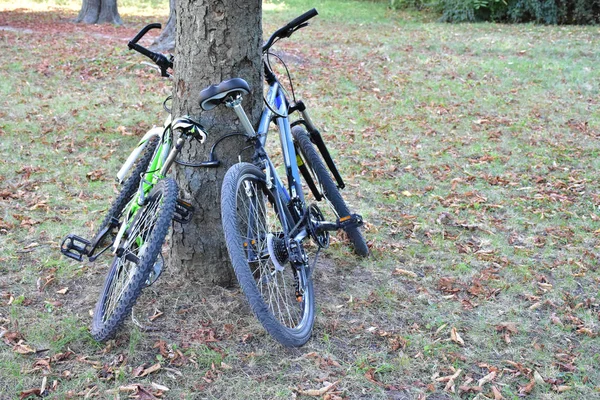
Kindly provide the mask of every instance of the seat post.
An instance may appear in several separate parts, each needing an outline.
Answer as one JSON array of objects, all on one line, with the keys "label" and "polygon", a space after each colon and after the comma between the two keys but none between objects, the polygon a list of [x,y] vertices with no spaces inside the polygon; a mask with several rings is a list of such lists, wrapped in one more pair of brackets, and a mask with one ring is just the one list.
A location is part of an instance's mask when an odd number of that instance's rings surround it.
[{"label": "seat post", "polygon": [[254,128],[248,118],[241,104],[243,99],[241,95],[237,95],[235,99],[230,97],[225,103],[228,108],[233,108],[233,109],[241,123],[246,133],[250,136],[255,136],[256,134]]}]

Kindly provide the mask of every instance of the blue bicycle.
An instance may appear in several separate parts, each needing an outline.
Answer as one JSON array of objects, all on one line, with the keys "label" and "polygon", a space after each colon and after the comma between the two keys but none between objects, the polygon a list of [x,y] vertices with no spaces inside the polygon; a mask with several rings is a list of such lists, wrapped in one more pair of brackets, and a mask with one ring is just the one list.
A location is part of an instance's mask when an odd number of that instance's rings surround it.
[{"label": "blue bicycle", "polygon": [[[203,110],[209,110],[221,104],[233,109],[240,121],[253,151],[252,163],[241,162],[231,167],[227,172],[222,185],[221,204],[223,227],[229,254],[238,280],[255,315],[270,335],[285,346],[301,346],[311,337],[315,315],[315,301],[311,274],[320,250],[329,246],[329,231],[344,230],[356,253],[362,256],[368,255],[368,247],[359,228],[363,222],[361,216],[350,212],[339,191],[345,185],[319,132],[313,124],[303,102],[294,98],[290,101],[271,67],[270,57],[275,56],[269,50],[278,40],[289,37],[296,31],[308,25],[307,21],[317,15],[317,11],[312,9],[275,32],[263,46],[265,80],[268,86],[265,106],[256,132],[241,105],[243,96],[251,92],[244,79],[234,78],[209,87],[201,92],[200,101]],[[265,149],[268,128],[272,121],[277,125],[280,137],[287,185],[282,180]],[[317,247],[316,253],[311,263],[305,246],[307,238],[312,238]],[[332,220],[328,221],[316,202],[324,202],[331,211]],[[290,115],[297,112],[302,116],[291,124]],[[309,195],[315,202],[308,204]]]}]

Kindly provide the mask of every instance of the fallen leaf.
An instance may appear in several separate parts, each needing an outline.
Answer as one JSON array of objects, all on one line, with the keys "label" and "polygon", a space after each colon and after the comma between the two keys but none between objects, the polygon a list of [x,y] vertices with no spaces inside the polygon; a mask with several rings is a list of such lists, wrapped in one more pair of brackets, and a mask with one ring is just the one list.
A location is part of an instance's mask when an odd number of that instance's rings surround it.
[{"label": "fallen leaf", "polygon": [[101,169],[96,169],[98,170],[91,171],[86,174],[87,179],[91,181],[95,181],[106,180],[105,175],[105,170]]},{"label": "fallen leaf", "polygon": [[559,385],[561,386],[557,386],[555,390],[559,393],[561,393],[572,389],[572,387],[571,386],[563,385]]},{"label": "fallen leaf", "polygon": [[472,386],[464,385],[464,384],[458,387],[460,392],[471,393],[478,393],[482,392],[483,388],[478,386]]},{"label": "fallen leaf", "polygon": [[546,383],[545,381],[539,372],[534,370],[533,373],[533,377],[536,383],[536,384],[540,385],[544,385]]},{"label": "fallen leaf", "polygon": [[377,384],[378,385],[382,385],[382,383],[376,379],[375,374],[375,368],[370,368],[365,374],[366,379],[373,383]]},{"label": "fallen leaf", "polygon": [[561,320],[557,317],[555,313],[552,313],[551,317],[550,318],[552,323],[561,327],[563,326],[563,324]]},{"label": "fallen leaf", "polygon": [[444,391],[448,391],[454,393],[455,391],[455,379],[462,373],[462,369],[458,369],[453,375],[437,378],[436,381],[441,382],[446,382],[446,387],[445,385]]},{"label": "fallen leaf", "polygon": [[504,398],[501,393],[497,387],[493,385],[492,387],[492,391],[494,396],[494,400],[504,400]]},{"label": "fallen leaf", "polygon": [[221,365],[221,368],[225,370],[229,370],[233,368],[233,367],[226,363],[222,361],[220,367]]},{"label": "fallen leaf", "polygon": [[[119,392],[136,392],[138,389],[138,385],[126,385],[124,386],[120,386],[118,389]],[[110,390],[106,392],[111,392]]]},{"label": "fallen leaf", "polygon": [[493,371],[491,372],[482,378],[478,380],[478,386],[482,386],[492,381],[496,378],[496,374],[497,375],[495,371]]},{"label": "fallen leaf", "polygon": [[136,395],[136,399],[141,400],[154,400],[158,398],[144,387],[140,385],[136,385],[138,386],[138,391],[134,394]]},{"label": "fallen leaf", "polygon": [[70,288],[66,287],[62,289],[56,291],[57,294],[59,294],[63,295],[67,293],[69,289]]},{"label": "fallen leaf", "polygon": [[[114,397],[118,398],[118,392],[122,392],[131,393],[128,397],[133,398],[140,400],[153,400],[158,398],[146,388],[139,384],[133,384],[121,386],[117,389],[106,390],[106,394],[117,394]],[[157,394],[161,393],[159,391]]]},{"label": "fallen leaf", "polygon": [[157,384],[159,383],[152,382],[151,384],[154,389],[159,390],[165,392],[170,390],[169,388],[163,385]]},{"label": "fallen leaf", "polygon": [[169,351],[167,348],[167,343],[161,339],[154,344],[153,348],[158,348],[161,355],[164,357],[168,358],[169,356]]},{"label": "fallen leaf", "polygon": [[339,381],[337,381],[318,389],[312,389],[304,390],[298,388],[294,390],[299,394],[307,396],[320,397],[324,395],[328,392],[335,388],[339,383]]},{"label": "fallen leaf", "polygon": [[593,331],[588,328],[583,327],[576,330],[577,333],[584,334],[588,336],[592,337],[596,336]]},{"label": "fallen leaf", "polygon": [[20,399],[25,399],[33,395],[38,396],[36,397],[41,397],[41,395],[40,388],[34,388],[36,389],[31,389],[22,391],[20,394]]},{"label": "fallen leaf", "polygon": [[503,323],[496,325],[496,330],[499,332],[504,332],[503,336],[504,340],[507,344],[511,344],[511,340],[510,335],[518,333],[518,330],[515,323],[511,322],[506,322],[508,323]]},{"label": "fallen leaf", "polygon": [[519,392],[522,394],[530,394],[534,387],[536,382],[535,381],[532,377],[530,381],[526,386],[520,388]]},{"label": "fallen leaf", "polygon": [[149,316],[149,320],[153,322],[156,319],[163,315],[163,314],[164,313],[159,310],[155,310],[155,312],[150,318]]},{"label": "fallen leaf", "polygon": [[44,394],[44,393],[46,390],[47,380],[47,376],[44,376],[42,380],[42,384],[40,388],[40,394]]},{"label": "fallen leaf", "polygon": [[18,343],[25,338],[23,336],[20,332],[8,331],[3,331],[1,335],[3,341],[8,345],[13,345]]},{"label": "fallen leaf", "polygon": [[143,377],[150,374],[155,372],[161,369],[161,364],[159,363],[157,363],[146,369],[140,373],[139,377]]},{"label": "fallen leaf", "polygon": [[43,358],[37,359],[35,363],[33,364],[34,366],[34,369],[38,369],[36,367],[45,368],[49,371],[47,372],[51,372],[50,358],[48,356],[47,358]]},{"label": "fallen leaf", "polygon": [[401,275],[406,276],[412,278],[417,278],[418,276],[417,274],[411,271],[399,268],[396,268],[392,273],[392,275]]},{"label": "fallen leaf", "polygon": [[66,360],[74,354],[72,351],[67,351],[63,353],[58,353],[51,357],[51,362],[58,362]]},{"label": "fallen leaf", "polygon": [[132,132],[127,131],[127,129],[123,126],[122,125],[117,128],[117,129],[120,134],[124,136],[131,136],[135,134]]},{"label": "fallen leaf", "polygon": [[517,328],[516,323],[510,322],[505,322],[507,323],[503,323],[496,325],[496,329],[499,331],[504,331],[504,330],[514,334],[518,333],[518,329]]},{"label": "fallen leaf", "polygon": [[465,345],[464,341],[459,334],[455,327],[452,327],[451,330],[451,340],[460,345],[463,346]]},{"label": "fallen leaf", "polygon": [[132,373],[131,373],[133,377],[139,377],[140,375],[144,370],[144,365],[140,365],[132,370]]},{"label": "fallen leaf", "polygon": [[26,344],[25,344],[22,340],[13,347],[13,351],[14,351],[19,354],[23,354],[36,353],[36,350]]}]

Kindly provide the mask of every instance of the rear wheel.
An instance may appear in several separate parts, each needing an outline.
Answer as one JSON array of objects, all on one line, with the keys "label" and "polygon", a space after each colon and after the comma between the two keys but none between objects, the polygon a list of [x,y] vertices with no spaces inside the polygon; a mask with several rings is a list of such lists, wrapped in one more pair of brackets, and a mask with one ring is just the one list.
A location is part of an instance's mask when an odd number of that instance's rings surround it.
[{"label": "rear wheel", "polygon": [[[301,152],[302,157],[315,185],[314,189],[319,192],[321,199],[317,198],[316,200],[325,200],[336,219],[350,215],[349,209],[320,156],[312,143],[308,134],[302,127],[296,126],[292,130],[296,143]],[[353,247],[356,254],[364,257],[368,255],[369,251],[367,244],[359,228],[353,227],[345,230],[349,240]]]},{"label": "rear wheel", "polygon": [[[312,282],[306,261],[295,266],[291,261],[282,223],[275,200],[277,194],[268,189],[265,180],[265,174],[252,164],[242,163],[235,165],[228,170],[223,182],[221,196],[222,221],[228,250],[238,281],[254,313],[263,326],[272,337],[285,346],[301,346],[310,338],[314,321],[314,294]],[[302,243],[298,243],[300,254],[303,254]]]},{"label": "rear wheel", "polygon": [[138,210],[134,216],[129,220],[130,224],[122,240],[121,245],[112,263],[94,312],[91,334],[97,341],[104,341],[113,336],[119,326],[130,313],[132,308],[148,280],[157,259],[160,255],[163,243],[170,227],[177,199],[177,185],[173,179],[167,178],[159,181],[149,193],[145,205]]}]

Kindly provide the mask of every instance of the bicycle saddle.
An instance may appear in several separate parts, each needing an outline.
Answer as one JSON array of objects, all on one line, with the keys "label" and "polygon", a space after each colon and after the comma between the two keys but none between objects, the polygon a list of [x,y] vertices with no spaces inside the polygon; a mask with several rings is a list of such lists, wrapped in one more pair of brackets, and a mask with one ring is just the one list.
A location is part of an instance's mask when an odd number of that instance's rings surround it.
[{"label": "bicycle saddle", "polygon": [[229,95],[246,94],[250,94],[250,88],[247,82],[241,78],[233,78],[228,80],[223,81],[217,85],[212,85],[202,90],[200,94],[199,102],[203,110],[207,111],[212,109],[222,103]]}]

